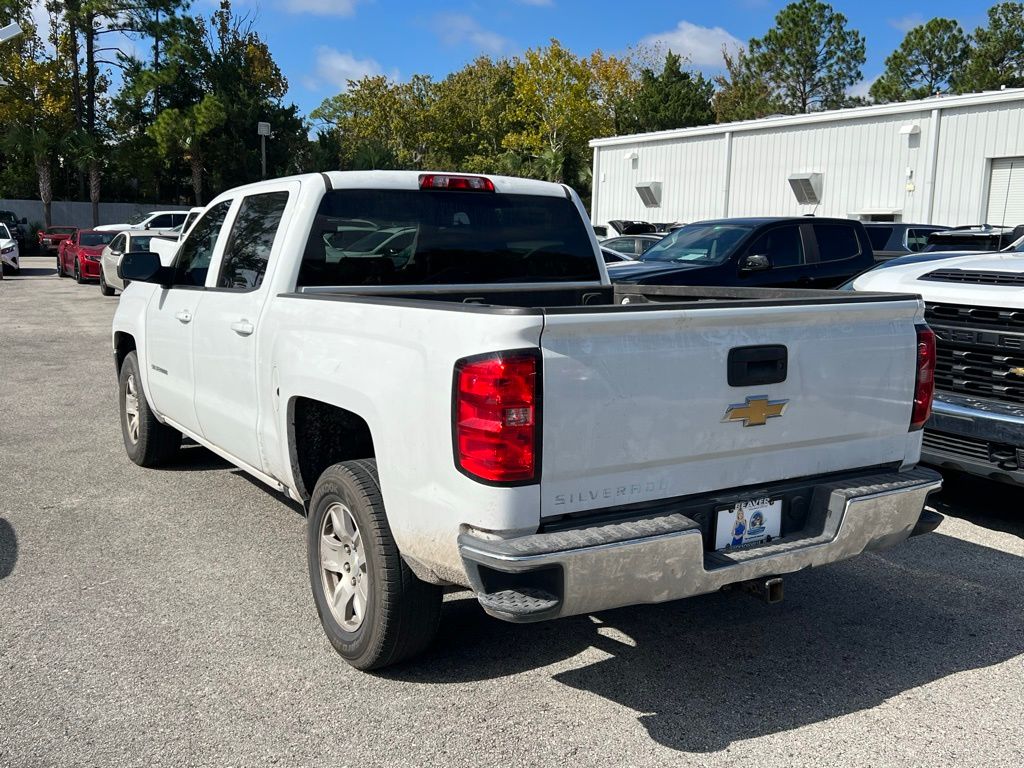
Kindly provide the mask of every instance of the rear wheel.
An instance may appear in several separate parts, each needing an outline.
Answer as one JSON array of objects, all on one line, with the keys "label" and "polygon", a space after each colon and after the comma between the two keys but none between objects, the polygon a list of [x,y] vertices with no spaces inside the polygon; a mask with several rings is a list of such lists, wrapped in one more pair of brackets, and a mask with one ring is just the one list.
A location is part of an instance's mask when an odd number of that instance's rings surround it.
[{"label": "rear wheel", "polygon": [[437,631],[442,597],[441,588],[419,580],[403,560],[391,533],[384,508],[374,459],[339,463],[325,470],[318,481],[310,503],[307,525],[307,560],[314,601],[324,629],[333,647],[351,665],[361,670],[381,669],[416,655],[427,647]]},{"label": "rear wheel", "polygon": [[113,288],[108,285],[105,280],[104,274],[101,267],[99,282],[100,291],[103,296],[113,296],[115,292]]},{"label": "rear wheel", "polygon": [[57,276],[61,278],[65,277],[60,256],[56,257],[56,266]]},{"label": "rear wheel", "polygon": [[134,463],[144,467],[154,467],[163,464],[176,454],[180,446],[182,437],[180,432],[159,422],[150,408],[141,385],[141,380],[136,352],[132,351],[126,357],[121,367],[119,379],[119,401],[123,439],[127,454]]}]

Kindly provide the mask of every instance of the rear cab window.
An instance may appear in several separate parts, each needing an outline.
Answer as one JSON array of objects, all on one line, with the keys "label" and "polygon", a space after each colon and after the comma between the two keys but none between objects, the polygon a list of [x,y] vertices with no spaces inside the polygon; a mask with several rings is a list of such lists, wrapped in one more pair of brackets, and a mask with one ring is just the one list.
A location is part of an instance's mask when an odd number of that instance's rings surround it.
[{"label": "rear cab window", "polygon": [[601,280],[588,226],[571,200],[565,197],[476,191],[343,189],[328,191],[322,199],[303,256],[297,286],[459,284],[516,283]]},{"label": "rear cab window", "polygon": [[818,253],[818,260],[822,262],[843,260],[856,257],[861,253],[861,246],[854,227],[842,224],[814,223],[812,227],[817,241]]},{"label": "rear cab window", "polygon": [[865,228],[868,234],[872,249],[878,251],[886,249],[892,234],[894,228],[891,226],[885,226],[873,225]]}]

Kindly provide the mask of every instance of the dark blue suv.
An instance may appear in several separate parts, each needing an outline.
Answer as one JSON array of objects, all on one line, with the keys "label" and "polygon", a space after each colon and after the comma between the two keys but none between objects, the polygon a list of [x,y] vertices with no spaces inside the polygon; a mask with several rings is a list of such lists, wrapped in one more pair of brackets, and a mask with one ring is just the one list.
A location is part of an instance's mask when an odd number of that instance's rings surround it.
[{"label": "dark blue suv", "polygon": [[862,223],[854,220],[810,217],[776,217],[772,218],[739,218],[705,221],[686,225],[667,236],[640,256],[639,261],[610,265],[608,272],[613,282],[654,285],[693,285],[834,288],[875,264],[870,241]]}]

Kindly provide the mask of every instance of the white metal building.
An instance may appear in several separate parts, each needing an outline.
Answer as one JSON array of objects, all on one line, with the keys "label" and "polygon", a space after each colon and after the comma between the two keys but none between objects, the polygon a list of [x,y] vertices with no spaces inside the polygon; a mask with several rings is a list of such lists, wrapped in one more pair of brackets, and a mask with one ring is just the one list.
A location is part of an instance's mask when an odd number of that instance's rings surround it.
[{"label": "white metal building", "polygon": [[592,218],[596,225],[620,218],[673,223],[720,217],[814,214],[875,220],[962,225],[982,223],[1024,225],[1024,89],[1008,90],[740,122],[594,140]]}]

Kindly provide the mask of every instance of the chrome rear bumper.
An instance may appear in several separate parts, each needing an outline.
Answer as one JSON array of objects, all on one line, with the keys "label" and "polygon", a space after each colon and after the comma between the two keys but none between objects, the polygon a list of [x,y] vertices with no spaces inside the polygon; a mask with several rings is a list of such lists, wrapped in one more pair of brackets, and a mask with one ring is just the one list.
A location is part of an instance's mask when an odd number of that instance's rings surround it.
[{"label": "chrome rear bumper", "polygon": [[866,551],[887,548],[908,539],[918,522],[928,495],[942,486],[939,474],[920,468],[905,472],[861,478],[852,486],[823,485],[816,489],[825,521],[816,536],[786,536],[770,544],[725,554],[707,552],[699,525],[680,513],[622,523],[531,535],[514,539],[492,540],[463,533],[459,539],[460,552],[472,585],[485,611],[499,618],[519,622],[548,619],[643,603],[656,603],[713,592],[732,584],[790,573],[847,559]]}]

